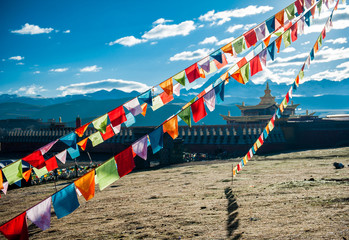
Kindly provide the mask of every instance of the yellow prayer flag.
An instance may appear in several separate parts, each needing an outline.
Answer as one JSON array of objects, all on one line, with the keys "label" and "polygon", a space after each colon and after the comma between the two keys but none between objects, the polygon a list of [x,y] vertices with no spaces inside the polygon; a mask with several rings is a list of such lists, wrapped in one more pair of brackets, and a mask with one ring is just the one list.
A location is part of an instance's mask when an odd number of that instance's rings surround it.
[{"label": "yellow prayer flag", "polygon": [[164,90],[164,93],[165,91],[168,95],[172,95],[173,93],[173,82],[172,77],[163,82],[158,85]]}]

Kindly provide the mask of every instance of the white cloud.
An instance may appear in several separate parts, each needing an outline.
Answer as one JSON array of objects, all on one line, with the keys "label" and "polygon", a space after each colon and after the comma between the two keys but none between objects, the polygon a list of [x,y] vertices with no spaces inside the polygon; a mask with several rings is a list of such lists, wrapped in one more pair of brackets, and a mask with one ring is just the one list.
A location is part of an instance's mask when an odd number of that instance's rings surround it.
[{"label": "white cloud", "polygon": [[13,60],[20,61],[24,59],[24,57],[20,56],[12,56],[14,57],[10,57],[9,60]]},{"label": "white cloud", "polygon": [[175,54],[174,56],[170,58],[170,61],[174,61],[189,60],[193,60],[200,59],[206,56],[211,52],[213,52],[214,49],[210,49],[202,48],[204,49],[199,49],[195,51],[186,51],[179,53]]},{"label": "white cloud", "polygon": [[136,91],[141,92],[148,90],[150,87],[145,84],[139,82],[122,80],[120,79],[105,79],[107,80],[103,80],[91,82],[85,82],[81,83],[71,84],[67,86],[61,86],[55,90],[62,91],[62,96],[78,94],[85,94],[94,92],[102,90],[110,91],[114,89],[117,89],[126,92]]},{"label": "white cloud", "polygon": [[133,36],[129,36],[121,38],[109,43],[108,45],[111,46],[115,44],[119,44],[130,47],[147,41],[148,40],[142,39],[138,39]]},{"label": "white cloud", "polygon": [[218,39],[214,36],[210,37],[208,37],[204,39],[204,40],[199,43],[200,45],[207,44],[212,44],[218,42]]},{"label": "white cloud", "polygon": [[101,67],[97,67],[97,65],[92,65],[94,66],[88,66],[81,69],[80,68],[80,72],[98,72],[103,68]]},{"label": "white cloud", "polygon": [[162,24],[169,22],[173,22],[173,20],[167,20],[163,18],[161,18],[152,23],[155,25]]},{"label": "white cloud", "polygon": [[289,48],[285,48],[284,50],[281,50],[283,51],[281,52],[288,53],[296,51],[296,49],[292,47],[287,47]]},{"label": "white cloud", "polygon": [[312,80],[321,81],[321,80],[326,79],[333,81],[341,81],[345,79],[349,78],[349,62],[343,62],[336,67],[336,69],[321,71],[323,72],[318,72],[308,77],[306,77],[305,76],[304,81],[308,81]]},{"label": "white cloud", "polygon": [[305,45],[311,44],[310,43],[310,41],[306,41],[306,42],[300,44],[304,46]]},{"label": "white cloud", "polygon": [[63,31],[63,33],[71,33],[71,31],[70,30],[67,30]]},{"label": "white cloud", "polygon": [[23,62],[20,62],[16,63],[16,65],[24,65],[24,63]]},{"label": "white cloud", "polygon": [[288,76],[284,77],[283,78],[282,73],[276,73],[267,68],[264,68],[262,72],[257,73],[256,75],[251,78],[251,81],[256,84],[263,84],[265,81],[270,80],[273,82],[280,83],[284,83],[289,84],[293,82],[294,80],[294,75],[289,78]]},{"label": "white cloud", "polygon": [[59,68],[55,69],[51,69],[48,71],[53,72],[65,72],[70,68]]},{"label": "white cloud", "polygon": [[36,95],[40,93],[41,92],[48,91],[42,87],[44,86],[30,85],[32,86],[24,86],[20,88],[17,90],[13,91],[13,93],[21,95]]},{"label": "white cloud", "polygon": [[33,74],[40,74],[42,72],[38,71],[34,71]]},{"label": "white cloud", "polygon": [[189,35],[190,32],[196,29],[195,25],[193,21],[185,21],[179,24],[159,24],[157,25],[149,31],[142,35],[142,38],[147,40],[154,39],[161,39],[169,37],[178,36],[180,35],[185,36]]},{"label": "white cloud", "polygon": [[[337,30],[341,30],[345,29],[349,27],[349,20],[347,19],[342,19],[344,20],[339,20],[333,21],[333,28],[331,29]],[[313,24],[315,25],[311,25],[311,27],[306,27],[304,33],[304,34],[317,33],[321,32],[323,30],[324,26],[325,25],[317,24]]]},{"label": "white cloud", "polygon": [[256,23],[251,23],[253,24],[248,24],[244,25],[244,30],[248,30],[257,25]]},{"label": "white cloud", "polygon": [[229,26],[227,30],[226,31],[230,33],[233,33],[238,30],[243,28],[245,26],[241,24],[239,24],[237,25]]},{"label": "white cloud", "polygon": [[269,6],[260,6],[250,5],[250,6],[243,8],[237,9],[218,12],[215,12],[215,10],[212,10],[203,15],[199,16],[199,20],[203,21],[212,22],[212,25],[221,25],[231,20],[232,17],[239,18],[243,18],[243,17],[265,13],[273,9],[273,7]]},{"label": "white cloud", "polygon": [[223,39],[216,43],[217,46],[220,46],[225,45],[231,42],[235,39],[234,37],[230,37],[230,38]]},{"label": "white cloud", "polygon": [[28,23],[26,23],[21,29],[17,30],[10,31],[13,33],[24,34],[28,34],[32,35],[36,34],[49,33],[55,29],[51,28],[41,28],[37,25],[32,25]]},{"label": "white cloud", "polygon": [[333,44],[343,44],[347,43],[347,38],[345,37],[340,37],[342,38],[333,39],[329,39],[325,41]]}]

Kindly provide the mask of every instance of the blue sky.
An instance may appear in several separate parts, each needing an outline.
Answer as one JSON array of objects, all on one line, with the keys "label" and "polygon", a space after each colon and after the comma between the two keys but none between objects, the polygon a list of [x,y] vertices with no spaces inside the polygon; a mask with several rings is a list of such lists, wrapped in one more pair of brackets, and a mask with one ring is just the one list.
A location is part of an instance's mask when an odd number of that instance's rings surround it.
[{"label": "blue sky", "polygon": [[[0,4],[0,92],[29,96],[55,97],[70,94],[83,94],[103,89],[110,90],[115,88],[127,91],[135,90],[142,91],[165,80],[199,60],[214,50],[221,47],[253,26],[262,22],[293,2],[276,0],[266,1],[176,1],[170,4],[162,1],[91,1],[39,0],[33,1],[2,0]],[[306,73],[305,81],[326,79],[340,81],[349,77],[349,45],[348,41],[349,15],[349,7],[341,4],[334,17],[333,28],[327,35],[325,43],[311,67]],[[284,82],[289,83],[294,79],[329,15],[329,11],[323,6],[321,15],[315,18],[312,26],[289,47],[278,55],[276,61],[269,63],[267,69],[251,78],[252,82],[261,84],[268,79],[280,83]]]}]

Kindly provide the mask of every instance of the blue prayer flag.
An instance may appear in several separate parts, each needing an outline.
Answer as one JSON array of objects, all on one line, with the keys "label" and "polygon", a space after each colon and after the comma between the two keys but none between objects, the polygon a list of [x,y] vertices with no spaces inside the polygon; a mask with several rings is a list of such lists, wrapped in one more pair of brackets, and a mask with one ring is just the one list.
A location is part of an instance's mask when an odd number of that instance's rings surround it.
[{"label": "blue prayer flag", "polygon": [[61,139],[60,137],[60,141],[61,141],[70,147],[76,148],[77,138],[77,134],[75,132],[71,132],[71,133],[67,135],[62,137]]},{"label": "blue prayer flag", "polygon": [[275,47],[275,41],[273,41],[267,48],[269,54],[271,59],[273,60],[271,61],[274,61]]},{"label": "blue prayer flag", "polygon": [[294,91],[297,90],[297,86],[295,81],[293,84],[293,89]]},{"label": "blue prayer flag", "polygon": [[150,105],[151,107],[152,103],[152,99],[151,90],[149,90],[139,96],[138,99]]},{"label": "blue prayer flag", "polygon": [[124,122],[126,127],[129,127],[133,125],[136,121],[136,120],[132,113],[128,113],[126,116],[127,120],[128,121]]},{"label": "blue prayer flag", "polygon": [[268,134],[265,128],[263,131],[263,136],[264,140],[266,140],[268,136]]},{"label": "blue prayer flag", "polygon": [[53,195],[52,194],[52,199],[54,210],[58,219],[62,218],[68,215],[78,208],[80,205],[77,196],[74,183],[73,183],[68,186],[62,189]]},{"label": "blue prayer flag", "polygon": [[256,152],[255,151],[254,147],[251,148],[252,150],[254,156]]},{"label": "blue prayer flag", "polygon": [[313,47],[310,53],[310,57],[313,62],[314,58],[314,49]]},{"label": "blue prayer flag", "polygon": [[275,16],[273,16],[267,20],[266,23],[267,28],[270,34],[271,33],[275,31]]},{"label": "blue prayer flag", "polygon": [[21,180],[20,180],[16,182],[14,183],[19,187],[21,187]]},{"label": "blue prayer flag", "polygon": [[72,147],[67,149],[68,152],[72,159],[74,159],[80,156],[79,148],[78,148],[76,144],[75,148]]},{"label": "blue prayer flag", "polygon": [[305,15],[305,21],[308,27],[309,27],[311,23],[310,20],[311,22],[310,16],[311,18],[311,11],[308,11]]},{"label": "blue prayer flag", "polygon": [[210,56],[216,60],[220,63],[222,64],[223,63],[222,54],[220,50],[217,50],[217,51],[211,54]]},{"label": "blue prayer flag", "polygon": [[161,125],[160,127],[156,129],[152,132],[149,135],[150,142],[152,147],[153,154],[154,154],[163,148],[163,126]]},{"label": "blue prayer flag", "polygon": [[216,103],[219,104],[223,102],[224,100],[224,93],[225,83],[223,80],[223,82],[214,88],[216,97]]},{"label": "blue prayer flag", "polygon": [[279,107],[276,112],[276,116],[279,120],[281,117],[281,115]]},{"label": "blue prayer flag", "polygon": [[244,167],[244,162],[245,161],[241,160],[241,166]]}]

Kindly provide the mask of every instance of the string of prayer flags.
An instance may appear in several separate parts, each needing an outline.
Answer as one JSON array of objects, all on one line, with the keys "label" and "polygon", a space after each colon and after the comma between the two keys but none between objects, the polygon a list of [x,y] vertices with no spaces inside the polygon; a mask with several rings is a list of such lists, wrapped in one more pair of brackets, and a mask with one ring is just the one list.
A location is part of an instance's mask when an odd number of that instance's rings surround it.
[{"label": "string of prayer flags", "polygon": [[80,127],[75,130],[75,133],[80,137],[82,137],[84,134],[86,130],[91,123],[92,122],[89,122]]},{"label": "string of prayer flags", "polygon": [[79,145],[76,145],[75,148],[71,147],[67,149],[68,152],[72,159],[75,159],[80,156],[80,153],[78,148],[77,146]]},{"label": "string of prayer flags", "polygon": [[142,110],[142,113],[141,113],[144,117],[146,115],[147,107],[148,104],[147,103],[143,103],[141,106]]},{"label": "string of prayer flags", "polygon": [[[25,171],[22,175],[23,179],[25,179],[26,182],[28,182],[30,178],[32,172],[32,168],[28,169],[30,170]],[[0,188],[1,190],[1,186],[0,184]]]},{"label": "string of prayer flags", "polygon": [[311,17],[310,19],[311,15],[311,12],[308,12],[304,15],[305,19],[305,23],[306,23],[309,28],[311,24]]},{"label": "string of prayer flags", "polygon": [[98,131],[96,132],[93,134],[92,134],[88,137],[92,143],[93,147],[97,146],[98,145],[103,142],[104,142],[104,141],[102,137],[100,132]]},{"label": "string of prayer flags", "polygon": [[159,84],[159,85],[164,91],[165,92],[169,95],[172,95],[173,93],[173,82],[172,78],[170,78],[165,81]]},{"label": "string of prayer flags", "polygon": [[1,169],[3,172],[6,178],[9,185],[10,185],[22,179],[23,178],[22,173],[22,160],[15,162]]},{"label": "string of prayer flags", "polygon": [[194,122],[196,123],[206,116],[207,114],[206,109],[205,111],[204,99],[202,98],[200,98],[192,104],[191,103],[191,108]]},{"label": "string of prayer flags", "polygon": [[23,213],[19,215],[10,221],[0,226],[0,232],[8,239],[18,239],[22,240],[29,239],[27,224],[26,216],[26,212],[23,212]]},{"label": "string of prayer flags", "polygon": [[74,182],[76,188],[78,189],[85,199],[87,201],[93,198],[95,193],[95,170],[92,170],[80,178],[75,181]]},{"label": "string of prayer flags", "polygon": [[87,136],[86,138],[77,143],[84,152],[86,149],[87,144],[87,140],[89,139]]},{"label": "string of prayer flags", "polygon": [[127,120],[123,106],[120,106],[109,112],[108,113],[109,118],[111,123],[113,127],[117,126],[123,123]]},{"label": "string of prayer flags", "polygon": [[195,81],[196,79],[200,78],[200,75],[197,63],[196,63],[191,66],[185,69],[186,75],[188,79],[189,83],[191,83]]},{"label": "string of prayer flags", "polygon": [[142,109],[139,102],[137,97],[128,102],[123,105],[127,110],[131,112],[133,116],[136,116],[140,114],[141,112],[142,114]]},{"label": "string of prayer flags", "polygon": [[43,168],[41,167],[45,166],[45,160],[40,150],[37,150],[35,151],[29,155],[23,158],[22,159],[31,165],[37,168]]},{"label": "string of prayer flags", "polygon": [[154,154],[156,153],[163,148],[163,127],[162,125],[156,129],[149,134],[149,138],[151,145],[153,153]]},{"label": "string of prayer flags", "polygon": [[105,133],[107,125],[108,118],[108,114],[106,114],[98,118],[93,121],[92,122],[93,125],[95,129],[101,132],[101,133]]},{"label": "string of prayer flags", "polygon": [[42,155],[43,155],[49,151],[52,147],[58,140],[58,139],[51,142],[43,147],[42,147],[39,149]]},{"label": "string of prayer flags", "polygon": [[148,136],[146,135],[142,137],[142,138],[138,140],[134,143],[132,145],[133,152],[137,154],[140,157],[145,160],[147,160],[147,150]]},{"label": "string of prayer flags", "polygon": [[77,134],[74,132],[72,132],[67,135],[60,138],[59,140],[66,144],[67,146],[71,147],[75,147],[75,146],[77,142]]},{"label": "string of prayer flags", "polygon": [[103,134],[102,132],[101,135],[102,137],[104,141],[105,141],[114,136],[115,135],[113,129],[111,125],[108,125],[106,128],[106,132]]},{"label": "string of prayer flags", "polygon": [[185,70],[182,71],[174,76],[172,78],[182,85],[185,86]]},{"label": "string of prayer flags", "polygon": [[206,57],[198,62],[198,65],[207,73],[211,72],[210,71],[210,59],[208,55],[207,57]]},{"label": "string of prayer flags", "polygon": [[101,191],[111,184],[118,180],[120,178],[118,174],[117,168],[116,166],[114,157],[110,159],[103,164],[96,168],[96,175],[98,180],[99,188]]},{"label": "string of prayer flags", "polygon": [[128,113],[126,116],[127,120],[128,121],[124,122],[125,126],[128,127],[132,126],[136,121],[136,120],[133,114],[132,113]]},{"label": "string of prayer flags", "polygon": [[182,121],[183,120],[190,128],[191,126],[191,112],[189,107],[186,108],[182,110],[182,111],[178,113],[178,115]]},{"label": "string of prayer flags", "polygon": [[[216,96],[215,91],[216,90],[212,89],[206,93],[203,97],[207,107],[211,113],[215,108]],[[191,128],[191,123],[190,125],[188,124]],[[190,115],[190,110],[189,113]],[[183,118],[182,119],[185,121]],[[189,111],[189,108],[188,109]]]},{"label": "string of prayer flags", "polygon": [[247,47],[247,48],[251,48],[250,47],[255,45],[257,41],[257,38],[256,33],[254,29],[252,29],[250,30],[244,34],[245,40]]},{"label": "string of prayer flags", "polygon": [[175,116],[165,122],[163,125],[163,129],[164,133],[166,132],[174,139],[178,137],[178,120],[177,116]]},{"label": "string of prayer flags", "polygon": [[58,219],[62,218],[70,214],[77,209],[80,205],[78,201],[77,194],[76,192],[74,183],[73,183],[62,189],[56,193],[52,195],[52,201],[54,210],[56,215]]},{"label": "string of prayer flags", "polygon": [[298,27],[298,23],[296,22],[295,24],[291,26],[291,38],[292,42],[296,41],[297,39]]},{"label": "string of prayer flags", "polygon": [[115,156],[114,157],[117,167],[118,174],[120,178],[126,175],[132,171],[135,167],[135,163],[134,162],[132,146],[130,146]]},{"label": "string of prayer flags", "polygon": [[26,211],[26,212],[28,219],[43,231],[49,228],[50,228],[51,218],[51,196],[45,200],[41,202],[35,206]]},{"label": "string of prayer flags", "polygon": [[215,98],[217,104],[219,104],[223,102],[224,100],[224,93],[225,85],[225,81],[223,81],[223,82],[219,84],[219,85],[214,88],[215,94],[216,95]]},{"label": "string of prayer flags", "polygon": [[63,150],[65,151],[60,152],[62,153],[56,154],[56,158],[62,162],[64,165],[66,161],[67,151],[68,150]]},{"label": "string of prayer flags", "polygon": [[47,166],[42,167],[44,168],[38,169],[34,167],[33,168],[34,171],[37,177],[40,178],[46,174],[48,173],[48,171],[46,167]]},{"label": "string of prayer flags", "polygon": [[253,58],[252,59],[250,62],[251,76],[252,76],[259,72],[263,70],[262,67],[260,60],[259,55],[258,55]]},{"label": "string of prayer flags", "polygon": [[151,106],[153,111],[155,111],[160,108],[165,104],[163,103],[161,98],[159,94],[158,96],[154,97],[152,101],[152,106]]},{"label": "string of prayer flags", "polygon": [[54,170],[58,168],[58,166],[57,161],[55,156],[54,156],[49,159],[45,161],[45,163],[47,171],[49,171],[49,172]]},{"label": "string of prayer flags", "polygon": [[145,92],[139,96],[138,97],[139,100],[143,101],[143,102],[151,105],[152,103],[152,92],[153,91],[149,90]]}]

